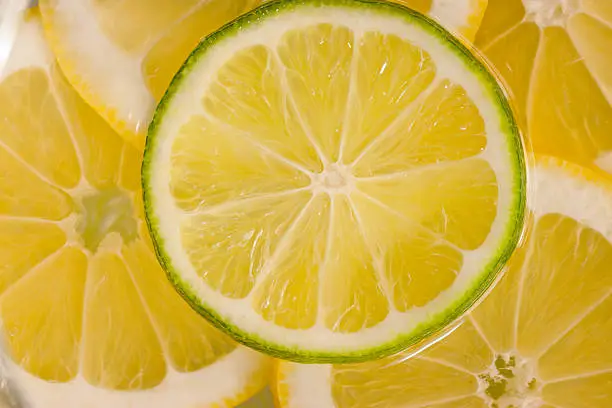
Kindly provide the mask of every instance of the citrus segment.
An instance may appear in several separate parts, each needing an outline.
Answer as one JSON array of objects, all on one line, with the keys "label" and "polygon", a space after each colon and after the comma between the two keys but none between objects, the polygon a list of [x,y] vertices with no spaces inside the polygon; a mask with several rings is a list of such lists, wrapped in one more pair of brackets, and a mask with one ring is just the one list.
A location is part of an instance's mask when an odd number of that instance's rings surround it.
[{"label": "citrus segment", "polygon": [[[306,175],[263,150],[249,141],[249,136],[242,136],[224,131],[223,127],[201,116],[191,118],[183,128],[174,145],[172,154],[173,168],[171,189],[182,209],[189,211],[199,210],[217,204],[248,197],[308,186],[310,180]],[[219,135],[210,139],[202,140],[196,136],[202,133]],[[269,134],[265,130],[262,134]]]},{"label": "citrus segment", "polygon": [[[26,273],[63,247],[66,242],[67,237],[59,226],[49,223],[24,220],[13,220],[0,218],[0,257],[3,261],[0,270],[0,294],[23,277]],[[21,249],[25,247],[30,248],[25,254]]]},{"label": "citrus segment", "polygon": [[430,360],[449,364],[454,366],[459,370],[463,369],[469,372],[474,372],[485,371],[488,367],[494,356],[493,351],[480,334],[480,328],[476,326],[475,322],[467,320],[451,333],[453,341],[442,341],[435,344],[427,351],[427,355]]},{"label": "citrus segment", "polygon": [[474,156],[485,150],[487,141],[484,123],[476,107],[461,87],[445,81],[432,87],[422,102],[412,106],[408,113],[384,130],[380,137],[372,141],[367,148],[367,154],[362,154],[355,162],[355,175],[365,177],[393,173],[424,165],[456,160]]},{"label": "citrus segment", "polygon": [[405,312],[415,307],[424,306],[437,297],[439,293],[449,288],[460,271],[463,263],[463,255],[452,246],[442,241],[435,235],[419,226],[417,222],[408,220],[398,213],[367,196],[355,194],[352,198],[357,218],[374,258],[377,263],[376,267],[384,273],[380,283],[386,290],[386,294],[391,297],[397,310]]},{"label": "citrus segment", "polygon": [[[329,24],[322,24],[303,30],[294,30],[285,34],[278,47],[278,54],[286,70],[286,81],[305,126],[312,134],[327,161],[337,161],[340,150],[340,135],[343,131],[346,106],[349,94],[354,44],[353,32],[345,27],[335,27]],[[335,95],[330,99],[328,95]]]},{"label": "citrus segment", "polygon": [[303,208],[279,242],[274,253],[261,268],[262,275],[258,278],[259,284],[254,289],[253,307],[266,321],[271,321],[280,326],[292,329],[306,329],[311,327],[317,322],[319,302],[319,270],[323,262],[324,250],[327,244],[327,229],[329,224],[330,198],[321,195],[312,198]]},{"label": "citrus segment", "polygon": [[[595,303],[595,307],[591,306],[586,317],[573,326],[569,326],[570,330],[555,344],[542,355],[539,367],[542,378],[549,380],[556,380],[595,373],[602,371],[609,371],[612,367],[612,353],[607,351],[608,338],[605,333],[609,333],[612,328],[612,321],[609,316],[612,309],[612,298],[607,296],[604,301]],[[584,333],[594,333],[594,336],[584,336]],[[567,359],[567,355],[572,355],[574,360]],[[595,333],[604,333],[600,335]]]},{"label": "citrus segment", "polygon": [[[64,120],[56,105],[48,102],[52,92],[49,81],[44,71],[37,69],[14,73],[4,80],[0,92],[0,104],[2,111],[12,118],[11,122],[3,121],[0,125],[3,145],[25,161],[30,166],[54,183],[66,188],[75,187],[80,176],[80,171],[73,145]],[[36,89],[36,92],[15,94],[12,90],[17,88],[28,89]],[[40,118],[45,122],[44,128],[37,122],[32,120],[33,116]],[[62,157],[62,162],[57,162],[56,157]]]},{"label": "citrus segment", "polygon": [[160,407],[174,404],[184,406],[240,403],[262,386],[266,377],[267,363],[264,358],[242,348],[214,329],[184,303],[169,282],[155,258],[145,222],[139,175],[142,154],[119,137],[70,87],[55,64],[45,45],[38,15],[34,9],[21,23],[14,51],[0,81],[0,93],[13,98],[1,102],[5,105],[3,125],[10,131],[0,133],[0,255],[3,261],[0,271],[0,314],[2,318],[6,374],[15,386],[12,392],[23,393],[32,407]]},{"label": "citrus segment", "polygon": [[612,282],[609,271],[612,242],[609,213],[612,209],[612,183],[599,173],[551,158],[540,157],[532,168],[535,191],[530,207],[532,213],[529,232],[519,251],[506,266],[506,273],[495,289],[463,322],[459,327],[424,350],[408,350],[395,356],[363,364],[306,366],[287,362],[279,362],[276,388],[282,408],[333,407],[337,408],[390,406],[506,408],[524,406],[553,407],[605,407],[612,399],[610,384],[612,369],[612,356],[609,345],[609,334],[612,329]]},{"label": "citrus segment", "polygon": [[358,159],[364,148],[385,132],[399,116],[432,82],[436,73],[436,68],[427,51],[396,35],[386,35],[376,32],[365,32],[358,42],[356,67],[354,73],[354,95],[349,102],[346,134],[343,141],[343,161],[350,163]]},{"label": "citrus segment", "polygon": [[297,0],[263,6],[208,38],[192,54],[159,107],[149,135],[143,168],[147,216],[158,252],[172,279],[195,308],[246,344],[281,357],[312,361],[361,360],[389,353],[405,345],[418,343],[427,330],[440,330],[479,295],[516,242],[522,221],[523,163],[520,141],[500,89],[477,59],[421,15],[387,3],[365,3],[330,0],[310,2]]},{"label": "citrus segment", "polygon": [[328,228],[328,240],[325,255],[325,268],[321,284],[323,292],[322,297],[324,319],[326,327],[336,332],[356,332],[365,328],[374,326],[385,319],[389,311],[388,299],[385,292],[382,271],[382,265],[376,263],[360,229],[358,215],[352,206],[348,198],[340,196],[333,200],[330,215],[332,221]]},{"label": "citrus segment", "polygon": [[[591,229],[582,226],[575,220],[566,217],[554,215],[545,215],[539,219],[533,232],[536,245],[531,251],[530,257],[523,269],[529,272],[522,281],[521,304],[518,317],[517,348],[524,357],[534,357],[540,355],[562,330],[568,327],[574,319],[589,310],[593,304],[608,294],[612,285],[612,274],[601,273],[612,263],[612,246],[606,237]],[[562,267],[557,267],[553,276],[546,265],[555,265],[562,253]],[[536,314],[532,312],[545,302],[547,307]],[[580,277],[575,272],[580,270]],[[566,302],[571,298],[573,302]]]},{"label": "citrus segment", "polygon": [[161,383],[166,375],[166,367],[160,344],[149,317],[144,309],[142,302],[124,263],[116,254],[98,253],[92,259],[88,274],[88,291],[84,311],[83,364],[83,376],[93,385],[110,389],[125,390],[151,388]]},{"label": "citrus segment", "polygon": [[[83,252],[73,247],[65,247],[34,268],[22,279],[17,282],[5,292],[0,300],[0,315],[3,321],[4,331],[11,335],[5,337],[8,343],[8,349],[14,359],[25,369],[43,380],[65,382],[74,378],[79,370],[79,343],[82,327],[82,307],[85,289],[85,283],[87,268],[87,259]],[[54,282],[53,290],[49,290],[49,282]]]},{"label": "citrus segment", "polygon": [[131,278],[138,289],[138,293],[147,306],[148,314],[159,338],[163,349],[174,369],[180,372],[191,372],[204,368],[235,349],[236,345],[227,341],[225,337],[188,309],[188,305],[174,293],[173,288],[163,281],[150,279],[148,275],[150,271],[158,268],[157,261],[147,246],[140,241],[123,248],[122,256]]},{"label": "citrus segment", "polygon": [[[430,360],[420,359],[409,365],[401,363],[405,356],[400,355],[391,360],[387,359],[377,362],[369,363],[369,367],[349,366],[337,366],[332,369],[331,378],[332,386],[331,391],[335,403],[342,407],[367,408],[382,404],[393,407],[410,405],[423,406],[440,402],[459,396],[467,396],[475,392],[478,387],[478,382],[472,375]],[[450,387],[446,378],[450,376],[455,380]]]},{"label": "citrus segment", "polygon": [[183,0],[174,2],[157,1],[153,3],[147,1],[109,2],[97,0],[80,1],[66,0],[42,0],[40,5],[51,46],[70,82],[82,96],[115,130],[140,147],[144,142],[144,134],[156,101],[160,99],[175,73],[193,48],[205,36],[258,4],[258,0],[224,1]]},{"label": "citrus segment", "polygon": [[[298,163],[313,171],[322,169],[322,165],[315,149],[309,141],[306,131],[302,126],[294,101],[289,97],[286,89],[281,80],[283,68],[276,54],[266,46],[258,45],[240,51],[228,61],[224,65],[216,75],[216,79],[210,86],[210,90],[203,98],[204,107],[216,119],[253,139],[253,143],[258,143],[287,159]],[[308,55],[308,48],[302,50]]]},{"label": "citrus segment", "polygon": [[33,172],[31,167],[18,158],[15,154],[10,153],[0,145],[0,214],[21,217],[31,217],[52,220],[58,220],[67,216],[73,209],[73,204],[70,199],[64,192],[43,180]]},{"label": "citrus segment", "polygon": [[534,0],[491,0],[474,44],[482,50],[510,86],[521,122],[535,153],[557,156],[586,166],[599,167],[608,171],[612,170],[611,158],[612,144],[608,136],[612,130],[612,78],[610,74],[611,60],[606,52],[612,43],[612,28],[610,24],[610,11],[607,2],[588,1]]},{"label": "citrus segment", "polygon": [[[121,158],[125,149],[121,140],[115,137],[115,133],[105,121],[91,109],[68,83],[59,68],[54,65],[51,70],[54,88],[58,95],[64,102],[64,120],[69,128],[74,143],[85,166],[83,175],[87,181],[97,188],[103,188],[117,184],[121,167]],[[104,143],[98,142],[105,139]]]},{"label": "citrus segment", "polygon": [[[411,220],[429,229],[460,248],[473,250],[479,247],[490,233],[491,227],[497,213],[498,185],[495,174],[489,163],[479,158],[447,164],[449,165],[417,168],[412,171],[402,172],[385,176],[359,180],[357,185],[360,190],[378,201],[383,205]],[[473,210],[478,208],[478,219],[473,218]]]},{"label": "citrus segment", "polygon": [[[251,200],[237,201],[234,205],[230,203],[226,209],[220,208],[213,213],[194,215],[184,221],[181,229],[182,243],[197,271],[208,284],[217,289],[230,298],[244,298],[251,292],[263,268],[276,251],[278,246],[289,232],[292,224],[296,222],[301,210],[308,202],[311,196],[307,191],[286,195],[262,197]],[[252,224],[255,219],[258,225]]]}]

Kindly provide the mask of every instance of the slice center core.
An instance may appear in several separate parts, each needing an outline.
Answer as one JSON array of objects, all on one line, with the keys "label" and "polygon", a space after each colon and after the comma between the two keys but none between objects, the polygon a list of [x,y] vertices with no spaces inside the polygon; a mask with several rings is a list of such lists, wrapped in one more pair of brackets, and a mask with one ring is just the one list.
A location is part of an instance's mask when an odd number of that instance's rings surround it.
[{"label": "slice center core", "polygon": [[82,239],[85,247],[90,251],[95,253],[102,242],[109,234],[114,233],[118,234],[122,239],[124,243],[130,242],[138,237],[138,229],[136,220],[134,216],[132,201],[126,192],[122,191],[115,187],[97,191],[83,195],[80,200],[81,210],[76,226],[76,230]]},{"label": "slice center core", "polygon": [[312,182],[312,188],[315,190],[320,190],[330,194],[347,193],[352,185],[352,175],[349,167],[336,163],[334,163],[329,165],[320,173],[313,175]]},{"label": "slice center core", "polygon": [[491,407],[496,408],[504,408],[523,407],[528,408],[540,406],[540,384],[537,379],[536,368],[533,361],[517,356],[505,355],[498,355],[488,371],[478,376],[482,386],[480,387],[484,392],[484,396],[489,402]]},{"label": "slice center core", "polygon": [[526,12],[526,20],[535,22],[541,28],[552,26],[564,26],[568,18],[574,14],[579,8],[578,0],[523,0],[524,5]]}]

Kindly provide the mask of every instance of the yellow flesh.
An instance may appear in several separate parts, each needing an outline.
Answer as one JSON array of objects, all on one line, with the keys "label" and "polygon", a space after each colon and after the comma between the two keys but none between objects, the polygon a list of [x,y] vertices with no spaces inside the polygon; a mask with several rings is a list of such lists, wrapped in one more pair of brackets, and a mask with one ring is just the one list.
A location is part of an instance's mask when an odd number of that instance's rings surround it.
[{"label": "yellow flesh", "polygon": [[607,408],[612,398],[612,353],[609,346],[609,335],[612,331],[612,274],[608,273],[612,260],[612,244],[598,232],[566,216],[552,213],[533,219],[528,239],[509,264],[505,276],[492,293],[466,320],[464,324],[447,338],[413,359],[407,359],[404,354],[370,363],[332,367],[332,395],[338,408],[371,408],[381,406],[401,406],[511,408],[542,397],[544,404],[562,408]]},{"label": "yellow flesh", "polygon": [[427,304],[452,285],[463,265],[463,251],[477,249],[488,235],[497,211],[498,187],[495,173],[486,160],[476,157],[488,145],[482,117],[462,87],[436,75],[436,67],[427,52],[395,36],[366,31],[360,39],[347,27],[322,24],[286,32],[276,48],[260,45],[240,50],[221,67],[202,100],[203,113],[191,117],[181,128],[172,146],[170,187],[177,206],[187,213],[181,220],[182,245],[197,272],[208,285],[229,298],[246,299],[263,318],[285,328],[308,329],[320,322],[331,331],[354,332],[379,324],[394,310],[403,312]]},{"label": "yellow flesh", "polygon": [[[202,38],[247,11],[259,5],[262,0],[179,0],[175,1],[155,0],[116,1],[93,0],[91,8],[102,37],[141,66],[141,80],[157,102],[162,97],[172,78],[192,50]],[[120,117],[111,100],[101,100],[96,94],[96,84],[87,84],[81,80],[89,75],[67,69],[69,79],[103,117],[130,140],[138,140],[142,143],[142,135],[135,135],[146,128],[147,124],[140,124],[140,131],[128,118]],[[56,0],[41,0],[41,8],[50,21],[55,21],[54,13],[61,13]],[[80,34],[63,32],[63,26],[51,26],[54,33],[52,38]],[[86,59],[84,55],[68,55],[65,69],[74,65],[72,59]],[[63,44],[52,44],[56,47],[65,51]]]},{"label": "yellow flesh", "polygon": [[192,372],[209,365],[235,348],[235,344],[213,329],[182,300],[168,282],[151,249],[142,213],[140,197],[140,154],[124,142],[68,85],[55,66],[49,72],[35,68],[24,69],[8,76],[0,85],[0,108],[5,118],[0,124],[0,308],[7,348],[14,360],[34,376],[54,382],[69,382],[79,373],[92,385],[113,389],[144,389],[154,387],[163,381],[170,366],[178,372]]},{"label": "yellow flesh", "polygon": [[[587,0],[572,2],[562,2],[558,0],[490,0],[481,28],[476,38],[476,46],[482,50],[495,66],[511,88],[521,121],[535,152],[540,154],[555,155],[588,166],[598,165],[606,170],[612,171],[612,137],[612,58],[608,51],[612,43],[612,15],[607,1]],[[531,14],[525,11],[534,10]]]}]

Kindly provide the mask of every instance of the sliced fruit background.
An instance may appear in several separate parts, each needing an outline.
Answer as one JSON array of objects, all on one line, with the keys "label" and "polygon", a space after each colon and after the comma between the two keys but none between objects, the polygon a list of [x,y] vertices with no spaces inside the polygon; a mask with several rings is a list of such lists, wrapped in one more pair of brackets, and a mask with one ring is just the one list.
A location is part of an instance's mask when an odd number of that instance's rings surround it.
[{"label": "sliced fruit background", "polygon": [[201,38],[259,4],[261,0],[141,0],[119,1],[87,0],[39,0],[45,29],[59,64],[69,81],[87,102],[120,134],[141,149],[144,144],[144,137],[155,106],[165,91],[175,73]]},{"label": "sliced fruit background", "polygon": [[237,345],[211,326],[188,306],[173,289],[155,258],[144,220],[140,186],[141,152],[121,139],[72,89],[57,66],[44,41],[38,13],[30,10],[21,29],[9,61],[0,78],[0,195],[0,314],[9,378],[32,407],[102,408],[147,406],[153,407],[237,404],[246,399],[262,387],[267,378],[268,360],[263,356]]},{"label": "sliced fruit background", "polygon": [[553,158],[542,158],[532,170],[536,192],[531,208],[532,214],[530,235],[508,265],[505,276],[493,291],[455,331],[420,354],[413,356],[414,349],[386,359],[358,365],[310,366],[279,362],[276,391],[282,408],[350,408],[400,407],[443,408],[504,408],[529,406],[548,408],[607,408],[612,400],[612,355],[609,344],[612,333],[612,275],[609,268],[612,263],[612,183],[607,176]]},{"label": "sliced fruit background", "polygon": [[609,51],[612,46],[612,11],[609,1],[595,0],[560,1],[556,0],[490,0],[480,29],[475,40],[476,47],[483,51],[511,88],[520,122],[536,153],[558,156],[585,166],[598,167],[612,172],[612,58]]}]

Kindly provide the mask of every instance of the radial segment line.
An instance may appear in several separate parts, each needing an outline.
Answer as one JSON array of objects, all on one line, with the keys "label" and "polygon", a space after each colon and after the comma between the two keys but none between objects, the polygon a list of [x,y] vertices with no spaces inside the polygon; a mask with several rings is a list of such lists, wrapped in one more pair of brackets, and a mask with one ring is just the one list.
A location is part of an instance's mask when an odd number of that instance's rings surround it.
[{"label": "radial segment line", "polygon": [[315,200],[316,196],[313,196],[296,217],[284,234],[279,240],[277,247],[273,254],[268,258],[255,279],[255,282],[249,295],[255,294],[257,290],[265,280],[272,272],[272,271],[280,257],[290,244],[294,234],[301,221],[305,218]]},{"label": "radial segment line", "polygon": [[482,46],[478,47],[481,52],[485,52],[491,47],[497,43],[502,39],[507,36],[519,27],[524,21],[525,20],[521,20],[513,25],[511,27],[500,33],[493,38],[486,44]]},{"label": "radial segment line", "polygon": [[310,186],[300,188],[292,189],[275,192],[256,194],[249,196],[224,202],[214,205],[189,211],[182,211],[183,214],[190,215],[212,215],[221,213],[228,210],[233,210],[241,207],[244,205],[256,203],[264,200],[284,197],[311,190]]},{"label": "radial segment line", "polygon": [[[440,399],[426,402],[427,406],[430,407],[441,404],[445,404],[455,402],[470,397],[475,396],[474,392],[467,394]],[[402,408],[422,408],[425,406],[422,402],[417,404],[410,404],[402,406]]]},{"label": "radial segment line", "polygon": [[[365,146],[361,152],[353,161],[349,166],[354,166],[376,145],[386,138],[396,126],[412,114],[415,110],[420,108],[421,105],[446,78],[437,77],[427,86],[428,87],[403,109],[404,110],[395,117],[390,124],[377,135]],[[415,123],[411,123],[407,132],[410,132]]]},{"label": "radial segment line", "polygon": [[154,38],[147,41],[148,46],[146,50],[139,57],[144,60],[147,55],[157,43],[158,43],[170,32],[176,27],[180,25],[188,18],[196,12],[201,7],[207,2],[211,0],[199,0],[196,4],[192,6],[169,26],[165,30],[161,30]]},{"label": "radial segment line", "polygon": [[600,23],[609,29],[612,29],[612,22],[606,20],[602,17],[591,11],[588,12],[582,11],[582,13],[592,18]]},{"label": "radial segment line", "polygon": [[[528,92],[526,100],[526,107],[525,111],[527,120],[533,116],[533,111],[535,107],[535,81],[536,81],[540,63],[543,58],[544,50],[544,42],[542,37],[538,42],[537,48],[533,63],[532,68],[527,85],[529,91]],[[543,31],[539,36],[543,37]],[[526,126],[529,128],[529,125]]]},{"label": "radial segment line", "polygon": [[373,262],[373,268],[378,281],[383,288],[389,309],[393,308],[392,302],[393,296],[390,283],[384,272],[385,269],[383,260],[378,256],[368,240],[365,228],[365,224],[357,208],[351,198],[347,195],[347,200],[354,214],[357,226],[364,243],[369,252]]},{"label": "radial segment line", "polygon": [[134,287],[138,297],[145,312],[149,320],[159,342],[160,346],[164,352],[164,359],[167,365],[171,365],[171,361],[169,359],[170,354],[167,345],[163,340],[163,337],[161,333],[161,330],[151,311],[141,290],[137,283],[132,270],[129,264],[125,259],[122,253],[118,252],[117,251],[117,255],[123,264]]},{"label": "radial segment line", "polygon": [[391,180],[424,172],[431,170],[444,169],[451,167],[457,164],[472,160],[477,160],[482,156],[482,152],[480,154],[455,160],[451,160],[426,164],[413,167],[403,171],[371,176],[361,177],[355,176],[356,181],[369,182]]},{"label": "radial segment line", "polygon": [[497,351],[494,348],[488,338],[485,334],[480,325],[471,313],[467,314],[467,318],[473,326],[476,331],[493,354],[496,354]]},{"label": "radial segment line", "polygon": [[562,339],[572,330],[576,327],[587,317],[592,313],[612,296],[612,289],[610,289],[597,301],[577,317],[566,329],[559,333],[552,342],[539,353],[537,357],[540,358],[545,354]]},{"label": "radial segment line", "polygon": [[334,223],[334,219],[336,208],[336,198],[333,196],[331,196],[330,208],[329,221],[325,253],[322,265],[319,267],[318,274],[319,279],[318,296],[318,300],[317,323],[324,314],[324,306],[322,301],[324,293],[323,292],[324,287],[323,283],[325,274],[332,248],[333,238],[335,232]]},{"label": "radial segment line", "polygon": [[612,368],[608,368],[606,369],[598,370],[590,372],[573,375],[562,377],[547,381],[542,381],[546,384],[552,384],[588,378],[600,375],[612,374]]},{"label": "radial segment line", "polygon": [[39,218],[28,216],[24,216],[9,214],[0,214],[0,221],[17,221],[19,222],[30,223],[49,224],[60,225],[62,221],[51,220],[49,219]]},{"label": "radial segment line", "polygon": [[[324,152],[319,144],[314,137],[309,125],[307,124],[298,108],[297,104],[288,83],[287,76],[287,72],[288,70],[281,60],[276,51],[272,49],[272,54],[275,61],[278,65],[282,72],[280,78],[283,91],[283,96],[288,103],[293,107],[299,123],[302,130],[313,147],[325,168],[330,162],[330,160]],[[287,111],[286,104],[283,104],[285,117],[287,117],[288,112]]]},{"label": "radial segment line", "polygon": [[520,311],[522,303],[525,281],[527,274],[527,265],[530,258],[534,252],[536,244],[535,239],[531,239],[528,245],[527,250],[519,271],[518,282],[517,294],[515,307],[514,314],[512,335],[513,339],[512,340],[514,349],[517,349],[518,341],[519,324],[520,316]]},{"label": "radial segment line", "polygon": [[449,368],[453,369],[466,374],[473,375],[477,374],[470,371],[465,368],[442,359],[428,356],[419,355],[415,358],[425,361],[429,362]]},{"label": "radial segment line", "polygon": [[338,162],[342,163],[343,154],[349,127],[348,126],[349,121],[352,114],[353,100],[355,97],[357,89],[357,81],[359,65],[360,51],[359,43],[363,36],[362,32],[353,30],[354,37],[353,46],[353,52],[350,69],[350,77],[345,110],[345,113],[342,124],[342,130],[340,140],[338,158]]},{"label": "radial segment line", "polygon": [[57,108],[64,122],[75,152],[79,166],[80,174],[80,181],[85,180],[86,166],[85,160],[81,150],[81,146],[77,142],[72,121],[66,111],[65,101],[61,98],[54,81],[52,79],[50,71],[48,75],[50,93],[52,94],[57,103]]},{"label": "radial segment line", "polygon": [[427,231],[439,240],[445,243],[457,251],[461,253],[465,253],[466,251],[460,248],[453,243],[449,241],[438,233],[434,231],[430,228],[422,225],[390,207],[386,204],[382,202],[368,194],[358,190],[358,193],[375,204],[384,209],[390,213],[403,220],[417,227]]},{"label": "radial segment line", "polygon": [[13,282],[0,293],[0,301],[17,286],[21,282],[29,277],[34,273],[47,264],[55,260],[59,256],[63,249],[68,247],[67,242],[64,245],[58,248],[53,252],[49,254],[42,259],[36,264],[34,265],[20,277]]},{"label": "radial segment line", "polygon": [[210,115],[208,112],[205,111],[200,113],[208,120],[220,126],[229,132],[240,136],[243,138],[255,147],[273,158],[289,166],[302,172],[307,175],[312,176],[312,172],[303,166],[286,157],[255,140],[250,133],[238,129]]},{"label": "radial segment line", "polygon": [[63,192],[66,192],[66,188],[59,185],[43,174],[38,170],[31,165],[20,156],[11,148],[7,145],[0,138],[0,148],[4,149],[9,155],[26,168],[33,174],[42,181],[52,187]]}]

